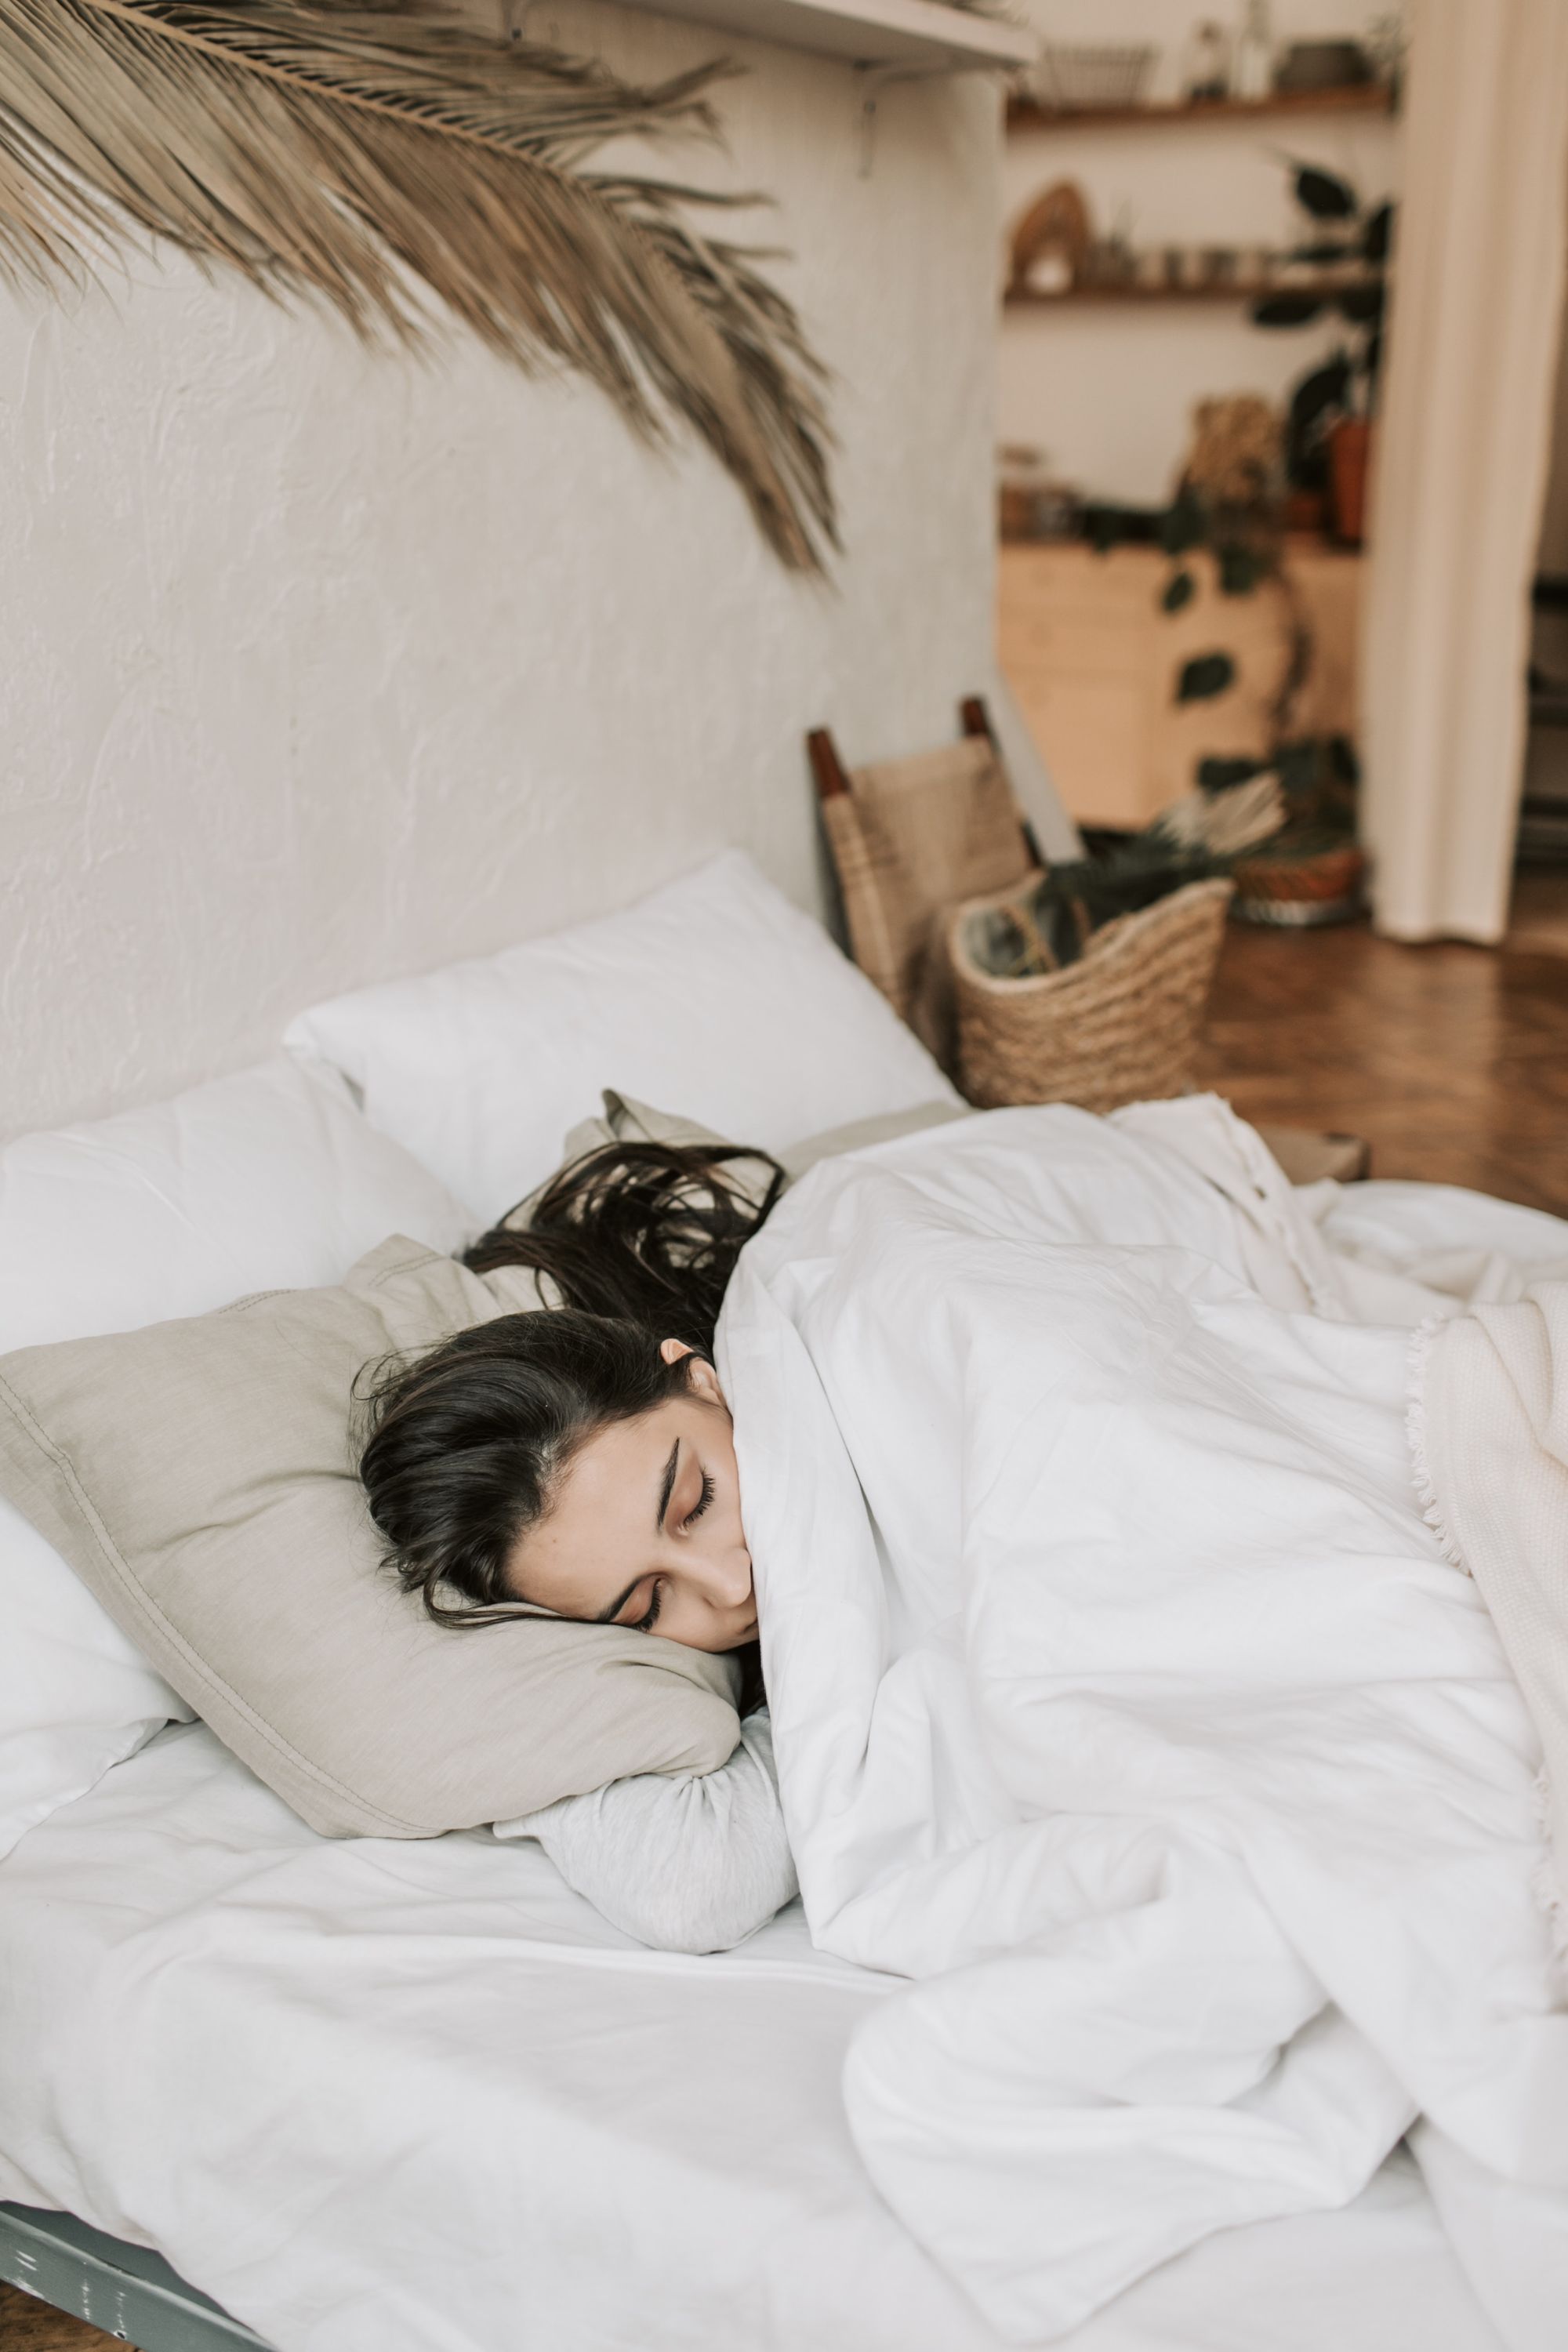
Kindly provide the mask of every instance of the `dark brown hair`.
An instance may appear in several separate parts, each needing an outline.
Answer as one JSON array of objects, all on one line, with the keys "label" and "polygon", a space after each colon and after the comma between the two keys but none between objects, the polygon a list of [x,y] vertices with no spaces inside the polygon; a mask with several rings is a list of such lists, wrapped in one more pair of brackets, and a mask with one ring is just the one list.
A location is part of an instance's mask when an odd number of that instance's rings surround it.
[{"label": "dark brown hair", "polygon": [[602,1426],[645,1413],[686,1385],[689,1358],[666,1363],[659,1344],[671,1337],[710,1358],[719,1308],[741,1250],[774,1206],[784,1179],[775,1161],[736,1147],[679,1147],[641,1143],[605,1146],[560,1172],[532,1202],[530,1222],[492,1227],[464,1256],[481,1274],[509,1265],[532,1269],[553,1312],[509,1314],[458,1331],[426,1353],[367,1366],[356,1386],[364,1434],[358,1469],[387,1563],[438,1623],[468,1626],[531,1612],[508,1601],[507,1562],[519,1536],[543,1517],[574,1453]]},{"label": "dark brown hair", "polygon": [[464,1253],[464,1263],[481,1274],[510,1265],[531,1268],[553,1284],[561,1304],[582,1312],[631,1321],[710,1357],[720,1307],[741,1250],[774,1207],[784,1181],[783,1169],[770,1156],[738,1146],[616,1142],[591,1152],[560,1171],[530,1202],[524,1202]]}]

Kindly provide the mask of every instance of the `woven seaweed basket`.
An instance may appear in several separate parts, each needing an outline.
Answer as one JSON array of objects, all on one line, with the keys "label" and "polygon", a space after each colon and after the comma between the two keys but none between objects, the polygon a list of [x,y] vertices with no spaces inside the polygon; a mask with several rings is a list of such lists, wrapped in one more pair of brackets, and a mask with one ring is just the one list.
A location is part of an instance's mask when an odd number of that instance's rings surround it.
[{"label": "woven seaweed basket", "polygon": [[966,902],[950,918],[946,941],[955,999],[957,1079],[967,1098],[979,1108],[1064,1100],[1102,1113],[1131,1101],[1178,1095],[1192,1085],[1202,1023],[1234,886],[1227,879],[1194,882],[1139,912],[1115,919],[1092,934],[1080,959],[1058,971],[1024,978],[999,978],[981,969],[969,944],[975,917],[1008,908],[1024,894],[1017,888]]}]

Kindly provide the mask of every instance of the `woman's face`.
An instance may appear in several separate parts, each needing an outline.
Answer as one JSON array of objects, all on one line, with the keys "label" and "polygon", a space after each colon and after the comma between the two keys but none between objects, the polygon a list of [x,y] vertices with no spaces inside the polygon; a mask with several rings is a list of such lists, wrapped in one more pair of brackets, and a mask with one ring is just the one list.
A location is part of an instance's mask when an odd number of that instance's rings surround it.
[{"label": "woman's face", "polygon": [[[576,1619],[637,1627],[694,1648],[720,1653],[742,1647],[757,1634],[752,1565],[742,1523],[731,1419],[711,1366],[693,1357],[686,1391],[637,1419],[611,1424],[590,1438],[572,1458],[547,1516],[518,1539],[508,1564],[508,1580],[515,1599]],[[667,1340],[661,1349],[668,1363],[691,1353],[679,1341]]]}]

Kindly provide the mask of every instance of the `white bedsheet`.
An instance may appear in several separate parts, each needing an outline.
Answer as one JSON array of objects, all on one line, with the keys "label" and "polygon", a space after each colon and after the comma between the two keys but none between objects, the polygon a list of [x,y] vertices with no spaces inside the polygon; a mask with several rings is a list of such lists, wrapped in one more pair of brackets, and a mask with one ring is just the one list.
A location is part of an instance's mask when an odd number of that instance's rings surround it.
[{"label": "white bedsheet", "polygon": [[1453,2147],[1444,2190],[1493,2197],[1542,2266],[1504,2300],[1517,2352],[1559,2352],[1568,2304],[1568,2029],[1531,1877],[1542,1853],[1534,1736],[1475,1586],[1445,1560],[1415,1503],[1405,1436],[1408,1332],[1348,1320],[1354,1295],[1291,1199],[1258,1196],[1247,1134],[1202,1101],[1104,1123],[1068,1108],[1011,1111],[826,1164],[789,1197],[746,1255],[726,1302],[719,1354],[735,1423],[784,1809],[815,1940],[828,1951],[917,1979],[858,2025],[845,2073],[850,2128],[889,2203],[1007,2337],[1058,2337],[1162,2260],[1219,2229],[1343,2203],[1423,2110]]},{"label": "white bedsheet", "polygon": [[[423,1844],[318,1840],[195,1726],[173,1731],[27,1836],[0,1870],[0,2195],[75,2210],[100,2227],[152,2245],[284,2352],[996,2352],[997,2340],[879,2200],[855,2153],[844,2120],[838,2077],[855,2026],[881,2002],[888,1982],[809,1948],[797,1906],[739,1954],[700,1959],[658,1956],[629,1943],[567,1891],[542,1853],[470,1834]],[[1225,2232],[1148,2278],[1070,2339],[1073,2352],[1496,2352],[1500,2344],[1447,2252],[1415,2167],[1398,2157],[1347,2210]]]}]

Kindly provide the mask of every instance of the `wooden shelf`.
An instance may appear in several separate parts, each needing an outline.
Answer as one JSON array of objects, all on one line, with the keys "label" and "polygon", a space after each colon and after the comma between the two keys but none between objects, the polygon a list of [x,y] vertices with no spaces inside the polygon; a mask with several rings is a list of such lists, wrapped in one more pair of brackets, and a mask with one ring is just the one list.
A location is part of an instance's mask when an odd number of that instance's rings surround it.
[{"label": "wooden shelf", "polygon": [[1305,295],[1323,301],[1374,281],[1371,277],[1364,279],[1298,279],[1258,282],[1229,281],[1194,285],[1094,284],[1070,288],[1059,293],[1040,292],[1026,288],[1007,289],[1003,299],[1006,307],[1046,310],[1110,304],[1248,302],[1279,294]]},{"label": "wooden shelf", "polygon": [[1030,99],[1016,98],[1008,101],[1007,121],[1010,131],[1064,131],[1130,127],[1159,129],[1249,122],[1280,116],[1392,115],[1391,93],[1384,84],[1370,83],[1314,91],[1280,92],[1258,100],[1222,100],[1069,109],[1053,107]]},{"label": "wooden shelf", "polygon": [[837,58],[855,65],[942,72],[992,68],[1008,69],[1036,62],[1039,37],[1031,30],[942,4],[944,0],[619,0],[619,5],[659,16],[695,22],[732,37],[768,41]]}]

